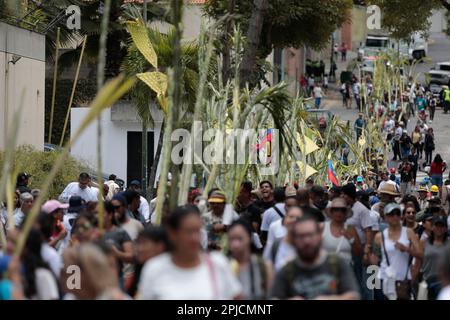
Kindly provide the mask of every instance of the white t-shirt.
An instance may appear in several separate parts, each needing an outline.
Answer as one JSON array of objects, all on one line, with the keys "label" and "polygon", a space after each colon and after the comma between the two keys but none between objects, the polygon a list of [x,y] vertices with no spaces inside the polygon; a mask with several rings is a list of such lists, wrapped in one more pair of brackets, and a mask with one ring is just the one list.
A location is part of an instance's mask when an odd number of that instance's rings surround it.
[{"label": "white t-shirt", "polygon": [[437,298],[437,300],[450,300],[450,285],[447,286],[441,289]]},{"label": "white t-shirt", "polygon": [[232,272],[229,261],[220,253],[212,251],[209,255],[209,264],[206,255],[202,255],[202,261],[199,266],[192,268],[180,268],[173,263],[170,253],[164,253],[148,261],[144,266],[142,270],[138,294],[140,299],[147,300],[227,300],[232,299],[241,293],[242,289],[239,282]]},{"label": "white t-shirt", "polygon": [[285,241],[283,238],[280,243],[276,252],[274,261],[272,261],[272,246],[268,247],[267,245],[264,251],[263,256],[265,260],[272,262],[275,271],[279,271],[281,269],[290,261],[294,259],[297,255],[296,249],[290,244]]},{"label": "white t-shirt", "polygon": [[[271,224],[276,221],[281,219],[282,218],[276,210],[272,207],[264,211],[261,226],[261,230],[264,231],[268,231]],[[278,203],[274,205],[279,209],[283,216],[285,215],[285,204],[283,203]]]},{"label": "white t-shirt", "polygon": [[61,270],[63,266],[62,260],[60,255],[58,253],[55,248],[52,247],[46,243],[44,243],[41,247],[41,256],[43,260],[47,263],[54,274],[57,278],[59,278]]},{"label": "white t-shirt", "polygon": [[85,189],[81,189],[78,182],[71,182],[73,183],[69,183],[59,197],[59,201],[63,202],[64,203],[68,203],[71,196],[79,196],[87,202],[91,201],[95,202],[99,199],[97,199],[98,190],[96,187],[97,191],[90,187],[86,187]]},{"label": "white t-shirt", "polygon": [[145,221],[148,221],[150,218],[150,209],[148,201],[144,198],[145,197],[140,196],[140,205],[138,209],[138,211],[145,219]]},{"label": "white t-shirt", "polygon": [[357,232],[362,244],[366,244],[366,237],[364,231],[364,229],[373,227],[373,221],[371,217],[370,210],[366,208],[363,204],[356,200],[352,208],[353,215],[347,220],[347,223],[354,226]]},{"label": "white t-shirt", "polygon": [[316,86],[317,87],[314,87],[313,91],[315,99],[316,98],[322,98],[322,89],[320,87]]},{"label": "white t-shirt", "polygon": [[35,275],[36,295],[31,298],[34,300],[55,300],[59,298],[58,286],[54,277],[51,272],[47,269],[43,268],[37,268],[35,271]]},{"label": "white t-shirt", "polygon": [[282,223],[282,219],[279,219],[271,224],[269,228],[267,240],[267,243],[272,243],[277,239],[283,238],[286,235],[287,231],[285,227]]}]

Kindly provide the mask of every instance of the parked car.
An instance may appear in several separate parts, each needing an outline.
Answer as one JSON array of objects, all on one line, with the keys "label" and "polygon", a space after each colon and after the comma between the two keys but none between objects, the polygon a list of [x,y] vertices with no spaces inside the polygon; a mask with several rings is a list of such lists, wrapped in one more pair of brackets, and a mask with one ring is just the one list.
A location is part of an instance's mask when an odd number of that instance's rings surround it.
[{"label": "parked car", "polygon": [[46,143],[44,145],[44,151],[47,152],[57,151],[58,152],[62,151],[62,148],[59,146],[54,144]]}]

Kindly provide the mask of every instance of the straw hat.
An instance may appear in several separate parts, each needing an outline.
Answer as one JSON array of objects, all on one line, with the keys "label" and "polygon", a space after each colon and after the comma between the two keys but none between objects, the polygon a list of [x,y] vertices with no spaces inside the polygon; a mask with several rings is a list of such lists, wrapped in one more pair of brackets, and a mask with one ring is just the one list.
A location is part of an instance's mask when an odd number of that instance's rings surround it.
[{"label": "straw hat", "polygon": [[394,196],[399,196],[400,194],[397,185],[395,185],[391,183],[385,183],[382,188],[377,192],[380,194],[386,194]]}]

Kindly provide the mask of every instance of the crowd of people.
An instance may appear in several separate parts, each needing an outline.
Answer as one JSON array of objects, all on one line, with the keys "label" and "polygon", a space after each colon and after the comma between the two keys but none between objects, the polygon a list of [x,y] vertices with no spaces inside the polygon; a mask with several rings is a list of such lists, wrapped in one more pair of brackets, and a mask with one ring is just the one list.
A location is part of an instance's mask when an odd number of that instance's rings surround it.
[{"label": "crowd of people", "polygon": [[[33,195],[28,187],[30,174],[21,173],[18,177],[12,222],[5,202],[0,212],[2,232],[6,243],[0,249],[0,300],[21,299],[211,299],[345,299],[383,300],[388,299],[450,299],[450,250],[448,243],[450,217],[446,209],[449,200],[448,193],[431,184],[440,180],[433,176],[415,189],[407,189],[402,196],[395,172],[381,172],[377,177],[358,176],[341,185],[321,186],[310,179],[303,185],[274,186],[270,181],[262,181],[256,186],[250,181],[242,182],[236,201],[232,204],[221,189],[212,189],[204,197],[202,190],[191,189],[186,205],[170,210],[168,200],[164,206],[161,225],[154,225],[154,199],[149,202],[142,196],[139,181],[131,181],[126,191],[121,190],[113,176],[99,189],[87,173],[80,173],[78,180],[63,189],[59,198],[45,201],[29,233],[21,255],[15,254],[17,243],[34,202],[40,196],[38,191]],[[104,201],[98,203],[99,191]],[[404,177],[400,177],[400,184],[404,184]],[[98,213],[102,204],[103,214]]]}]

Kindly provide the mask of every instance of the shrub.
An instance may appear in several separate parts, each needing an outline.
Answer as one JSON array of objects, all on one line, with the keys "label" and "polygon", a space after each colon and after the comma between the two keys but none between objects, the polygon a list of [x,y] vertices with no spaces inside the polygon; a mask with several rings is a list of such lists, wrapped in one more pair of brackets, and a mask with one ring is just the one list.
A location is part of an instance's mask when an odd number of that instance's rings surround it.
[{"label": "shrub", "polygon": [[[16,150],[14,162],[14,170],[18,172],[26,172],[32,175],[30,179],[29,187],[32,189],[36,188],[40,189],[58,156],[61,153],[56,151],[49,152],[37,151],[29,146],[22,146]],[[59,195],[64,189],[68,183],[76,181],[80,172],[88,170],[86,165],[70,156],[69,155],[65,162],[62,170],[60,170],[51,184],[47,198],[57,199]],[[0,168],[3,168],[3,153],[0,151]]]}]

